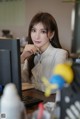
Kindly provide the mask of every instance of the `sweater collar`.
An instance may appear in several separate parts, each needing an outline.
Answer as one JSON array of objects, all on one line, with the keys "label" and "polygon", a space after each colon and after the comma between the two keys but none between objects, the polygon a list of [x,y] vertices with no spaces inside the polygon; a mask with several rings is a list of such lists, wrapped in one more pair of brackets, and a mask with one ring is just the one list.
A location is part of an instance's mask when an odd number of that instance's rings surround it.
[{"label": "sweater collar", "polygon": [[41,54],[42,57],[46,55],[49,55],[51,51],[51,49],[55,48],[50,44],[46,50]]}]

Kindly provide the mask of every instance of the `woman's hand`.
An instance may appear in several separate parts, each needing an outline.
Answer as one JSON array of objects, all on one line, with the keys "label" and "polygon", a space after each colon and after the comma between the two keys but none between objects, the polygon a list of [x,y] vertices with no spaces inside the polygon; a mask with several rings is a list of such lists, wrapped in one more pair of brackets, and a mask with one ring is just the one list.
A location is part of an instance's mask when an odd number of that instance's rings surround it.
[{"label": "woman's hand", "polygon": [[34,55],[37,51],[37,49],[34,45],[28,44],[27,44],[24,49],[22,54],[21,55],[21,63],[24,63],[24,60],[29,58],[33,53]]}]

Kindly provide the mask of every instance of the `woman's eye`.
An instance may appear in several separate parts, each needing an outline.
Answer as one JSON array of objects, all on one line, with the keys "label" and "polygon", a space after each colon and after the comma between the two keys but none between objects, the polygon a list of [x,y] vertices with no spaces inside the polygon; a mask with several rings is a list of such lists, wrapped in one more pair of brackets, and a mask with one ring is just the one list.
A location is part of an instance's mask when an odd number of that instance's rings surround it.
[{"label": "woman's eye", "polygon": [[47,33],[47,31],[45,30],[40,31],[43,33]]},{"label": "woman's eye", "polygon": [[36,32],[36,30],[34,29],[32,29],[31,32]]}]

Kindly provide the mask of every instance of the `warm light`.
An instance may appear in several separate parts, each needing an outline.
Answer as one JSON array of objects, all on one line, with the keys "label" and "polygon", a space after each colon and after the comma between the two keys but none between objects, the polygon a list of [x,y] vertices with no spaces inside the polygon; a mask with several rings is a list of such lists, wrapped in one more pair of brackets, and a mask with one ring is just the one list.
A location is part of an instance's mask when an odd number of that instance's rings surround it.
[{"label": "warm light", "polygon": [[74,30],[75,18],[75,10],[73,8],[71,16],[71,30],[73,31]]}]

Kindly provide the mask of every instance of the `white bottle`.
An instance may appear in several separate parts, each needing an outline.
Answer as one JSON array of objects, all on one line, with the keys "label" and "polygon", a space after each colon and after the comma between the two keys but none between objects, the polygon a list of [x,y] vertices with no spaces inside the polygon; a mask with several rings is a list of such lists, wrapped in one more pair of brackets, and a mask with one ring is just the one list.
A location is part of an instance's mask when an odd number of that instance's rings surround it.
[{"label": "white bottle", "polygon": [[3,94],[1,98],[0,105],[0,111],[2,112],[0,112],[2,116],[3,116],[7,119],[26,119],[26,111],[23,103],[20,99],[19,94],[18,96],[17,90],[15,85],[11,83],[10,83],[6,85],[4,89]]}]

